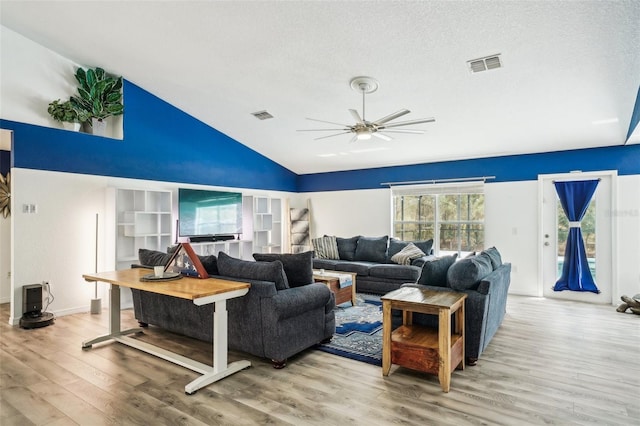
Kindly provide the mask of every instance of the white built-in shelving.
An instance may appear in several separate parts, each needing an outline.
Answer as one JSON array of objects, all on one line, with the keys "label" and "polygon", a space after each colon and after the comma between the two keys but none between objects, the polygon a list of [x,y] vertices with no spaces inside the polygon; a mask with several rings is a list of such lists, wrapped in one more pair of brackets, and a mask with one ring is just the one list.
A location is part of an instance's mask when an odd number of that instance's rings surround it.
[{"label": "white built-in shelving", "polygon": [[172,242],[172,214],[171,191],[128,189],[116,188],[115,193],[116,225],[116,269],[125,269],[130,267],[132,263],[138,263],[138,250],[141,248],[166,252],[167,248]]},{"label": "white built-in shelving", "polygon": [[278,198],[273,198],[265,196],[253,196],[253,251],[259,253],[282,253],[282,200]]}]

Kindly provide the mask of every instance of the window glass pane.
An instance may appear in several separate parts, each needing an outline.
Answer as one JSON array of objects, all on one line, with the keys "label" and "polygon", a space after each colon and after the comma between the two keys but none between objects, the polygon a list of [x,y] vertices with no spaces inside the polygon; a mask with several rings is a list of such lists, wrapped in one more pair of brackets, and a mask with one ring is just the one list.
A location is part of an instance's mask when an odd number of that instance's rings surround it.
[{"label": "window glass pane", "polygon": [[447,223],[448,224],[440,223],[440,251],[449,251],[456,252],[458,251],[459,231],[459,225],[455,224]]},{"label": "window glass pane", "polygon": [[439,215],[439,219],[443,221],[454,221],[458,219],[458,203],[459,195],[439,195],[438,198]]},{"label": "window glass pane", "polygon": [[478,252],[484,249],[484,224],[460,224],[460,248],[461,252],[470,252],[474,251]]},{"label": "window glass pane", "polygon": [[433,238],[438,240],[436,246],[440,253],[459,253],[463,255],[472,251],[481,251],[484,247],[484,194],[454,194],[400,195],[394,196],[394,214],[393,237],[405,240],[425,240]]}]

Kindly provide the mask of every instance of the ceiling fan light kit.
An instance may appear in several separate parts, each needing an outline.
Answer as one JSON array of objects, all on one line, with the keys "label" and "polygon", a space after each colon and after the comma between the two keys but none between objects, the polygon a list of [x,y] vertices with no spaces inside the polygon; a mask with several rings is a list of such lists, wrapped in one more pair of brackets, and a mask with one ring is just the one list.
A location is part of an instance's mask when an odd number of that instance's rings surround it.
[{"label": "ceiling fan light kit", "polygon": [[351,125],[309,118],[306,119],[313,121],[341,126],[341,128],[313,129],[298,130],[301,131],[340,131],[340,133],[333,134],[316,138],[315,140],[323,139],[349,133],[353,134],[351,142],[362,140],[369,140],[373,137],[386,141],[390,141],[394,139],[382,132],[397,133],[424,134],[423,130],[396,129],[399,127],[434,122],[435,118],[429,118],[390,123],[392,121],[411,112],[407,109],[403,109],[373,121],[366,120],[365,109],[365,95],[375,92],[379,88],[379,83],[374,78],[362,76],[351,78],[350,87],[354,90],[362,94],[362,116],[355,109],[348,109],[355,121],[355,124]]}]

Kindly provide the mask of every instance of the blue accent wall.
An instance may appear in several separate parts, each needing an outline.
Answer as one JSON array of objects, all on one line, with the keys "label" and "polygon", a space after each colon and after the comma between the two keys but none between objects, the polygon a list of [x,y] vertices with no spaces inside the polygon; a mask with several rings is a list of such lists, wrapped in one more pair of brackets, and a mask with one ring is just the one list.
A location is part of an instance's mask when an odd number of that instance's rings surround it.
[{"label": "blue accent wall", "polygon": [[131,83],[125,80],[124,87],[125,112],[124,116],[124,139],[120,140],[4,120],[0,121],[0,127],[14,131],[14,167],[140,179],[255,189],[296,191],[296,174]]},{"label": "blue accent wall", "polygon": [[496,176],[490,182],[537,180],[538,174],[562,173],[574,170],[590,171],[607,170],[618,170],[618,175],[640,174],[640,145],[610,147],[554,152],[441,162],[402,166],[302,175],[298,176],[297,191],[302,192],[328,191],[382,188],[381,183],[491,176]]},{"label": "blue accent wall", "polygon": [[[640,174],[640,145],[633,145],[441,162],[315,174],[298,175],[125,80],[124,91],[125,107],[123,140],[100,137],[86,134],[4,120],[0,120],[0,127],[14,131],[13,142],[13,167],[139,179],[230,187],[298,192],[330,191],[381,188],[381,183],[489,176],[497,176],[492,182],[536,180],[538,174],[561,173],[577,170],[588,171],[617,170],[620,175]],[[4,150],[1,161],[3,175],[8,169],[9,153]]]}]

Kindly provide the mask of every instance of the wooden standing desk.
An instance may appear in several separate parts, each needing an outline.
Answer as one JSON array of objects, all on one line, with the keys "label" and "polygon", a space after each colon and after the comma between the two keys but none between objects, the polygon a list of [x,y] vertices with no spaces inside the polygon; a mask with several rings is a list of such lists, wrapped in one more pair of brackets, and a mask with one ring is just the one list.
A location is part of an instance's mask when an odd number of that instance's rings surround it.
[{"label": "wooden standing desk", "polygon": [[[139,279],[153,270],[141,268],[123,270],[82,275],[85,280],[91,282],[98,281],[110,284],[109,333],[83,342],[82,349],[91,348],[93,344],[113,340],[156,356],[200,373],[200,377],[185,386],[185,393],[192,394],[202,387],[228,376],[251,365],[246,359],[228,364],[227,359],[228,346],[227,337],[228,318],[226,304],[227,299],[244,296],[248,291],[251,284],[212,278],[204,279],[185,277],[179,280],[155,282],[143,282]],[[213,324],[213,364],[210,366],[127,336],[134,333],[143,332],[141,328],[121,330],[120,303],[120,286],[191,300],[198,306],[214,303]]]}]

